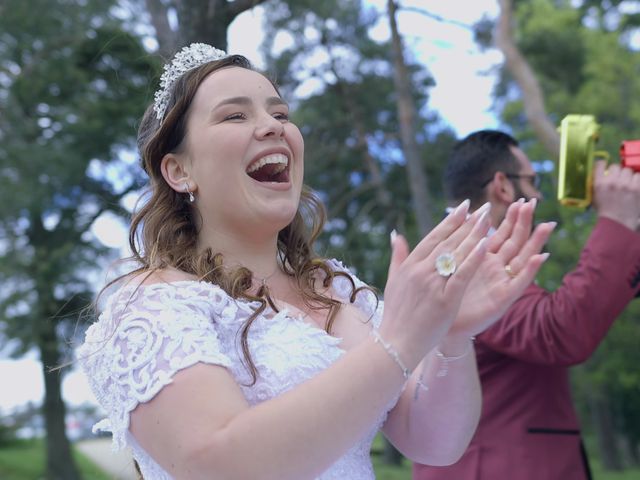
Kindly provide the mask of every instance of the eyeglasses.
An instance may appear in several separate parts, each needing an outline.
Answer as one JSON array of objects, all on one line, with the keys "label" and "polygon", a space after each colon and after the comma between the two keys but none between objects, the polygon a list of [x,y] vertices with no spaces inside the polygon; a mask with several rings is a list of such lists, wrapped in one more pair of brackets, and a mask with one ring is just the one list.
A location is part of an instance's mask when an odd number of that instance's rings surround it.
[{"label": "eyeglasses", "polygon": [[512,179],[527,179],[535,189],[539,189],[541,181],[541,177],[537,174],[505,174],[506,177]]},{"label": "eyeglasses", "polygon": [[[541,177],[537,174],[518,174],[504,173],[505,176],[510,179],[527,179],[535,189],[539,189],[541,182]],[[481,184],[481,188],[483,188],[493,180],[493,176],[487,180]]]}]

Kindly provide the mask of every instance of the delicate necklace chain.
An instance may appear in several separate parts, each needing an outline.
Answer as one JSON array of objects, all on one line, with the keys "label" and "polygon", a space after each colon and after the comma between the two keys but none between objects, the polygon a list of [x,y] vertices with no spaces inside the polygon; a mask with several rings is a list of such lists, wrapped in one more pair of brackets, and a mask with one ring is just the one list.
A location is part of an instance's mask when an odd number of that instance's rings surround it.
[{"label": "delicate necklace chain", "polygon": [[276,266],[275,270],[270,274],[269,275],[264,277],[260,277],[254,276],[259,282],[260,283],[260,287],[267,287],[267,281],[271,279],[280,269],[280,267],[279,262]]},{"label": "delicate necklace chain", "polygon": [[276,269],[273,273],[266,277],[261,278],[260,281],[262,286],[265,286],[267,282],[267,280],[271,279],[277,272],[278,269]]}]

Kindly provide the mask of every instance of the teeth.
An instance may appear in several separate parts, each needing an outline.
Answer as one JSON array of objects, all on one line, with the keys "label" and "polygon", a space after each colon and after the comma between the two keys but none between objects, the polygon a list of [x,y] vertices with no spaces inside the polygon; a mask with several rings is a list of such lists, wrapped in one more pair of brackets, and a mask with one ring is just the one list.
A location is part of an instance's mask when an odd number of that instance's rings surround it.
[{"label": "teeth", "polygon": [[264,157],[256,161],[250,165],[246,172],[250,173],[256,171],[264,166],[268,164],[279,164],[277,171],[278,173],[282,171],[287,167],[288,163],[288,159],[285,155],[281,154],[272,154]]}]

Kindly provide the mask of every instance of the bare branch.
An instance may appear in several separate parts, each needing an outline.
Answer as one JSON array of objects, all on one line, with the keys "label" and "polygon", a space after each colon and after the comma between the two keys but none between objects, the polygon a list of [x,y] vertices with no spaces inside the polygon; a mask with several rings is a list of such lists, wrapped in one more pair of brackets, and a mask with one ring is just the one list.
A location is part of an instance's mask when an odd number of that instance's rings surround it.
[{"label": "bare branch", "polygon": [[366,192],[378,188],[373,181],[366,181],[355,186],[351,186],[339,197],[335,199],[331,203],[329,214],[330,219],[344,215],[344,212],[350,202],[362,195]]},{"label": "bare branch", "polygon": [[512,28],[513,17],[511,0],[499,0],[501,12],[495,29],[495,42],[498,49],[502,51],[505,58],[505,67],[514,78],[522,93],[525,114],[537,136],[551,155],[555,158],[559,155],[560,139],[556,127],[549,119],[544,104],[544,95],[534,72],[518,48],[513,37]]},{"label": "bare branch", "polygon": [[454,25],[468,30],[473,31],[473,26],[454,20],[448,19],[438,15],[432,13],[420,8],[416,7],[404,7],[398,6],[398,9],[402,11],[411,12],[417,13],[423,15],[439,22]]},{"label": "bare branch", "polygon": [[396,10],[397,6],[394,0],[388,0],[387,5],[392,41],[394,73],[394,80],[397,96],[397,107],[401,142],[403,154],[406,162],[406,167],[413,208],[421,236],[430,231],[433,226],[431,210],[431,200],[427,190],[428,180],[426,172],[423,168],[416,138],[416,121],[417,113],[413,102],[410,75],[404,57],[404,49],[402,39],[399,33],[396,18]]},{"label": "bare branch", "polygon": [[232,18],[233,18],[247,10],[249,10],[260,4],[264,3],[267,0],[236,0],[228,4],[228,9]]}]

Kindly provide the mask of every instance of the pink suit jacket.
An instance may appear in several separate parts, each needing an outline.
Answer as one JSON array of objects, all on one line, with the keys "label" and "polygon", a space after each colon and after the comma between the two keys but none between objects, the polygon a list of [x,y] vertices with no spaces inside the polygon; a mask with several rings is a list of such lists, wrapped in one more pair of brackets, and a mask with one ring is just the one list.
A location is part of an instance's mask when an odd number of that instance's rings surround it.
[{"label": "pink suit jacket", "polygon": [[476,352],[483,394],[483,405],[480,423],[467,451],[457,463],[448,467],[432,467],[416,464],[413,471],[413,480],[584,480],[588,478],[582,453],[579,422],[572,403],[567,367],[583,362],[592,354],[616,318],[640,289],[640,235],[609,219],[600,218],[582,253],[577,267],[564,277],[561,287],[552,293],[532,284],[498,322],[476,339]]}]

